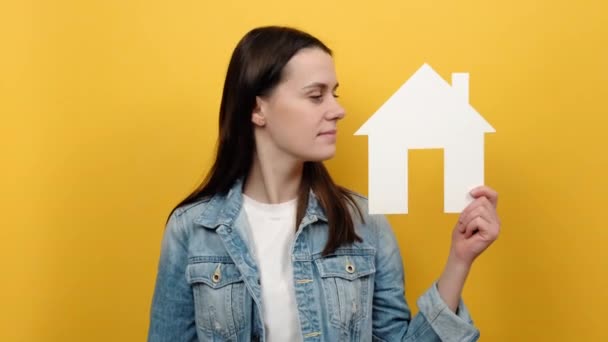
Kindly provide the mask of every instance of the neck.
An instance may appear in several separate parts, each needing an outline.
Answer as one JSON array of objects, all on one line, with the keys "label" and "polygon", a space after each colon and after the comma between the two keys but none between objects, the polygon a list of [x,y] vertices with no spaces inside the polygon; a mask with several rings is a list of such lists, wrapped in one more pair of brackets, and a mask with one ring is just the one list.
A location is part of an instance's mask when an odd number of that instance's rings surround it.
[{"label": "neck", "polygon": [[294,199],[298,196],[302,176],[303,162],[295,160],[291,158],[279,158],[272,153],[264,153],[264,151],[256,151],[253,159],[253,163],[244,185],[244,194],[259,202],[272,204],[281,203]]}]

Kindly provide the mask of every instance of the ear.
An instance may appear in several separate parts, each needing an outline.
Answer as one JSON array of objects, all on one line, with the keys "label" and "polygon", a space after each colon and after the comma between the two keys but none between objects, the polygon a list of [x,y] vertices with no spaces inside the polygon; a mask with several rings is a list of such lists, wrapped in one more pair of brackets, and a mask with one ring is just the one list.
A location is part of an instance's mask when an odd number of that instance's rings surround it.
[{"label": "ear", "polygon": [[256,97],[256,103],[254,108],[252,112],[252,115],[251,120],[254,125],[261,127],[265,126],[266,122],[264,114],[264,110],[265,105],[264,101],[260,97]]}]

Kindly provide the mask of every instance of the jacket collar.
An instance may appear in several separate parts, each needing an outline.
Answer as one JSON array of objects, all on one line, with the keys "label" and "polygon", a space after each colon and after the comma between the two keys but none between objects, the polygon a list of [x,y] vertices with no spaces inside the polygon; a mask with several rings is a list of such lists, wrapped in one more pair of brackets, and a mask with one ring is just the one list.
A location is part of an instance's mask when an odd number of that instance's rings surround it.
[{"label": "jacket collar", "polygon": [[[216,194],[211,198],[205,208],[198,217],[194,219],[194,223],[209,229],[217,229],[220,225],[232,226],[241,211],[243,199],[242,189],[243,187],[243,178],[238,178],[229,191],[225,194]],[[327,218],[314,192],[310,190],[306,212],[303,219],[303,224],[305,221],[312,222],[318,220],[327,222]]]}]

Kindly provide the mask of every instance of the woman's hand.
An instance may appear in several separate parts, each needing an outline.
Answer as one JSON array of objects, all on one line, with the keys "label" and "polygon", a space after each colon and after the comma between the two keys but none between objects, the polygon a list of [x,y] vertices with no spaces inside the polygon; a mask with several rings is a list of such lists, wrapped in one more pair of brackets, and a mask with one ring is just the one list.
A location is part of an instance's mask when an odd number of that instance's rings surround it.
[{"label": "woman's hand", "polygon": [[497,192],[486,186],[479,186],[471,191],[471,196],[475,199],[462,212],[452,234],[452,243],[450,256],[455,262],[470,266],[475,259],[479,255],[497,239],[500,229],[500,221],[496,212],[498,197]]},{"label": "woman's hand", "polygon": [[442,298],[451,310],[456,312],[465,282],[473,261],[491,244],[497,239],[500,228],[500,222],[496,210],[498,197],[496,191],[486,186],[480,186],[471,191],[474,201],[467,206],[461,214],[452,234],[452,244],[447,263],[438,281],[438,290]]},{"label": "woman's hand", "polygon": [[440,295],[452,311],[456,312],[464,284],[472,264],[475,259],[498,238],[498,234],[500,230],[500,221],[496,212],[496,205],[498,201],[498,193],[487,186],[481,186],[471,190],[471,195],[475,200],[468,205],[462,212],[452,234],[452,245],[447,262],[437,284]]}]

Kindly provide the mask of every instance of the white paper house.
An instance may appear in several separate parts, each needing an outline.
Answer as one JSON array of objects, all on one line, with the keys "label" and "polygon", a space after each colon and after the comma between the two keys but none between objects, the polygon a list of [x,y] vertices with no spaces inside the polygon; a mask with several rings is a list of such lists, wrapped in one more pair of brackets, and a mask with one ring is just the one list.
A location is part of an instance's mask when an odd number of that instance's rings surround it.
[{"label": "white paper house", "polygon": [[369,213],[408,213],[408,149],[444,149],[444,211],[450,213],[460,213],[472,199],[468,193],[473,187],[484,184],[484,134],[496,131],[469,103],[469,73],[452,73],[452,85],[447,82],[427,64],[423,64],[359,129],[354,135],[368,135],[369,181]]}]

